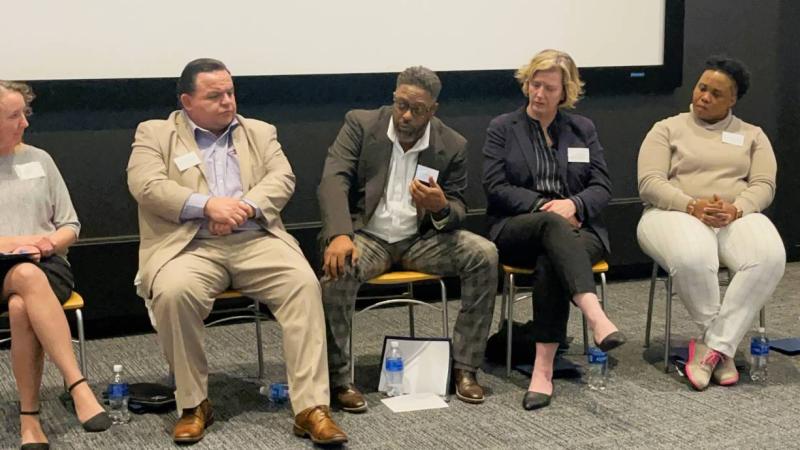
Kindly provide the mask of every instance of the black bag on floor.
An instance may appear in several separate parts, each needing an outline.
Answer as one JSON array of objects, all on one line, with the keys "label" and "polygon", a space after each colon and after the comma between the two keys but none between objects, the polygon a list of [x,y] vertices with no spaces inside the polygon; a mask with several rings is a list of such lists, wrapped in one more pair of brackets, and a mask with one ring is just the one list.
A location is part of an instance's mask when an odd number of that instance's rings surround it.
[{"label": "black bag on floor", "polygon": [[[129,394],[128,409],[132,412],[137,414],[154,413],[161,413],[175,410],[176,404],[173,388],[165,385],[153,383],[135,383],[129,385]],[[102,397],[106,403],[108,394],[105,390]]]},{"label": "black bag on floor", "polygon": [[[512,367],[519,365],[531,365],[534,361],[536,352],[533,337],[533,321],[523,323],[514,321],[512,333],[512,352],[511,363]],[[498,332],[489,337],[485,353],[486,360],[494,364],[501,365],[506,365],[507,327],[507,323],[505,320]],[[565,343],[560,343],[557,353],[557,357],[566,352],[569,348],[569,344]]]}]

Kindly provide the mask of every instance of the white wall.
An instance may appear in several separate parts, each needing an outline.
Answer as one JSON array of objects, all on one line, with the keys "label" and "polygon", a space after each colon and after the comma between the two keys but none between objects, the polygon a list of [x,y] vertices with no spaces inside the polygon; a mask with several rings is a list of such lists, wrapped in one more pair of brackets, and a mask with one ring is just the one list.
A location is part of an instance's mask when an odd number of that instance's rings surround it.
[{"label": "white wall", "polygon": [[518,67],[543,48],[557,48],[571,53],[580,67],[661,65],[663,61],[664,0],[265,0],[15,0],[3,6],[3,42],[0,46],[0,78],[27,80],[176,77],[188,60],[208,56],[223,60],[235,75],[272,75],[395,72],[411,65],[423,64],[437,71],[509,69]]}]

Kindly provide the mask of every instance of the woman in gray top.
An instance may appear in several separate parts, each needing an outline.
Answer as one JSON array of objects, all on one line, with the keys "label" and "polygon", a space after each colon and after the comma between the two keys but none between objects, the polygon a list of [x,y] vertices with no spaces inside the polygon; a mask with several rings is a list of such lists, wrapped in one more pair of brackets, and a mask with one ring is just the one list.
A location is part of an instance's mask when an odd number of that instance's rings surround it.
[{"label": "woman in gray top", "polygon": [[30,88],[22,83],[0,81],[0,254],[29,254],[29,260],[15,263],[4,261],[2,275],[3,279],[0,312],[8,311],[11,331],[11,359],[18,390],[21,422],[22,449],[44,449],[49,448],[39,420],[39,395],[45,352],[57,366],[69,387],[79,421],[87,431],[103,431],[111,425],[109,416],[98,402],[80,371],[72,347],[69,329],[61,304],[70,297],[74,285],[69,265],[65,258],[68,247],[77,239],[80,226],[64,182],[53,161],[44,151],[22,143],[23,134],[28,125],[29,105],[34,96]]}]

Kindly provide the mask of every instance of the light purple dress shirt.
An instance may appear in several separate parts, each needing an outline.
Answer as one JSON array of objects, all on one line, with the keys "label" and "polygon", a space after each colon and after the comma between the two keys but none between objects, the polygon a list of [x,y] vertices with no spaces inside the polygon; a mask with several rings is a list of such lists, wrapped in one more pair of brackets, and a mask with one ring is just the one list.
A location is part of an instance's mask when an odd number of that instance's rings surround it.
[{"label": "light purple dress shirt", "polygon": [[[239,124],[236,117],[223,134],[219,136],[196,125],[184,112],[185,117],[193,130],[196,142],[201,154],[209,189],[211,195],[193,193],[187,200],[183,207],[180,217],[180,221],[197,220],[202,220],[202,225],[196,237],[201,238],[215,237],[208,228],[208,221],[204,214],[205,205],[211,197],[224,197],[241,198],[243,194],[239,158],[233,143],[232,132]],[[255,220],[263,216],[262,210],[250,201],[242,199],[254,209],[255,217],[236,228],[234,232],[253,230],[263,230],[263,227]]]}]

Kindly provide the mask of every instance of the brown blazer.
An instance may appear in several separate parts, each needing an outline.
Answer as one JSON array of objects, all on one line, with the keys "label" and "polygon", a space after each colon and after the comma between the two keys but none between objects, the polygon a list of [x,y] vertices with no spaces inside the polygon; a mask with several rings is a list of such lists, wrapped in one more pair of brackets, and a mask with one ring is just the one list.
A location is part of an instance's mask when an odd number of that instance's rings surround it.
[{"label": "brown blazer", "polygon": [[[342,234],[351,236],[369,222],[385,190],[393,145],[387,136],[387,132],[392,112],[391,105],[374,110],[352,110],[345,115],[345,123],[333,144],[329,147],[318,192],[323,227],[320,236],[323,249],[330,239]],[[459,228],[466,212],[463,196],[467,184],[466,165],[466,139],[435,117],[430,120],[431,127],[429,147],[420,153],[417,163],[440,171],[438,183],[443,188],[451,210],[442,232]],[[427,236],[436,232],[431,220],[431,214],[418,209],[418,225],[420,235]]]},{"label": "brown blazer", "polygon": [[[175,111],[165,120],[152,120],[141,123],[137,129],[127,169],[129,190],[138,203],[140,240],[138,286],[137,293],[144,298],[151,298],[152,283],[159,270],[169,261],[179,254],[194,237],[201,226],[198,220],[181,222],[179,218],[185,202],[192,193],[209,194],[209,189],[202,163],[181,172],[176,165],[175,158],[194,151],[202,162],[202,158],[189,123],[181,111]],[[279,214],[294,192],[295,177],[277,139],[276,127],[267,123],[238,116],[239,125],[233,131],[233,142],[239,157],[243,197],[259,207],[264,215],[258,220],[264,228],[302,254],[297,242],[285,229]]]}]

